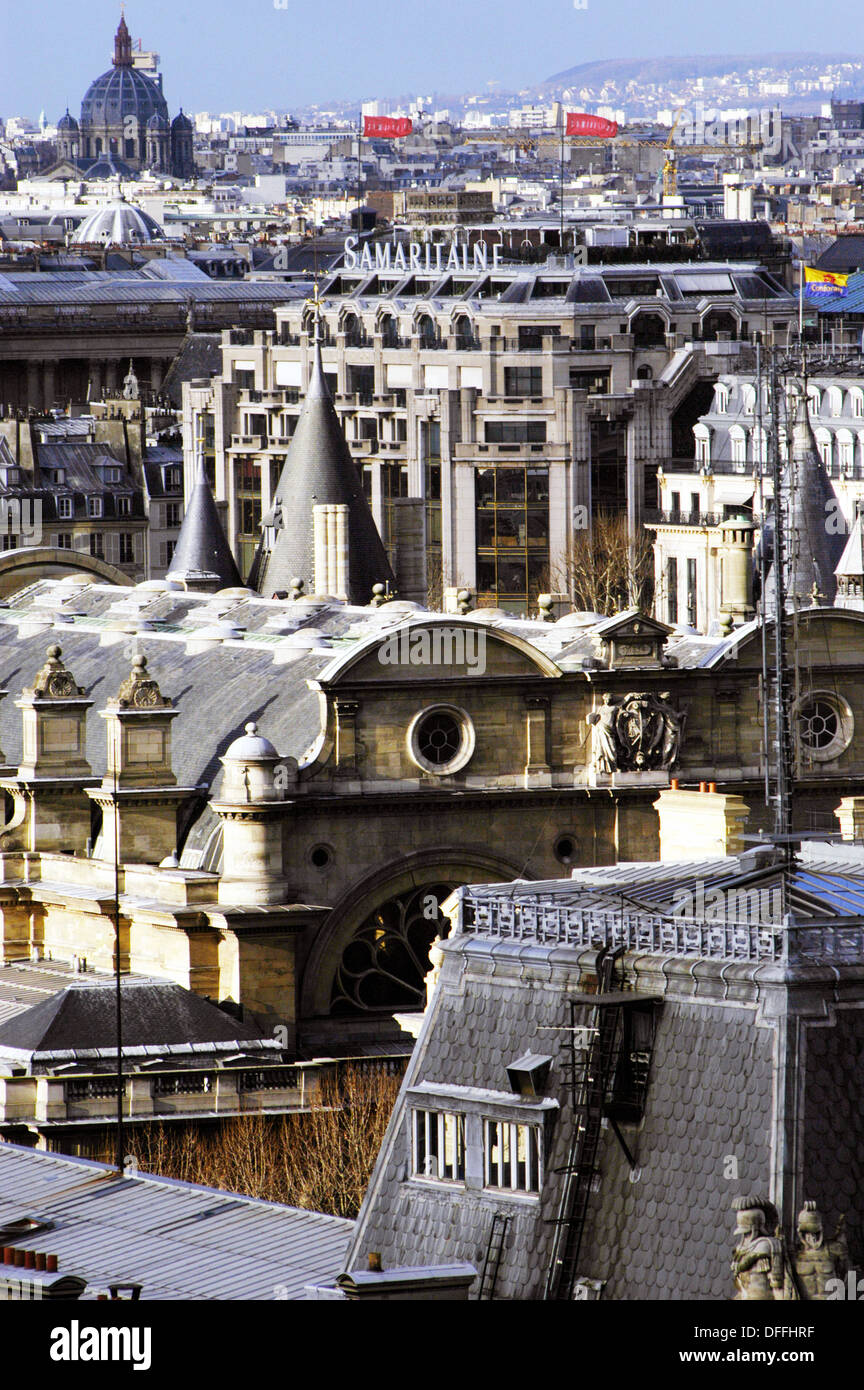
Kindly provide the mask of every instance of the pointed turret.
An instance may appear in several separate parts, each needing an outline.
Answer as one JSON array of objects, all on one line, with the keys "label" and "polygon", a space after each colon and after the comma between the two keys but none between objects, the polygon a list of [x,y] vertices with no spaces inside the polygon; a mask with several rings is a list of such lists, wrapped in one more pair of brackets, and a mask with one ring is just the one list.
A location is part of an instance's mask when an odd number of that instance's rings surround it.
[{"label": "pointed turret", "polygon": [[167,577],[184,583],[188,589],[215,591],[222,588],[241,587],[243,583],[221,524],[216,505],[207,477],[203,459],[199,457],[196,480],[185,514]]},{"label": "pointed turret", "polygon": [[[844,548],[842,517],[839,502],[818,449],[809,420],[806,395],[799,391],[789,451],[789,460],[784,470],[781,484],[785,543],[785,581],[787,604],[808,607],[814,603],[833,604],[837,589],[835,571]],[[766,581],[765,607],[773,603],[775,568],[773,562]]]},{"label": "pointed turret", "polygon": [[395,584],[393,573],[342,430],[324,374],[316,319],[313,365],[305,403],[285,459],[271,511],[264,519],[263,531],[248,582],[267,598],[290,590],[296,577],[304,580],[307,592],[332,592],[354,604],[369,604],[375,583]]},{"label": "pointed turret", "polygon": [[121,12],[121,18],[115,35],[113,65],[117,67],[131,67],[133,62],[131,37],[124,17]]},{"label": "pointed turret", "polygon": [[864,515],[860,502],[856,507],[856,514],[854,523],[844,550],[835,572],[837,583],[836,606],[860,610],[864,610]]}]

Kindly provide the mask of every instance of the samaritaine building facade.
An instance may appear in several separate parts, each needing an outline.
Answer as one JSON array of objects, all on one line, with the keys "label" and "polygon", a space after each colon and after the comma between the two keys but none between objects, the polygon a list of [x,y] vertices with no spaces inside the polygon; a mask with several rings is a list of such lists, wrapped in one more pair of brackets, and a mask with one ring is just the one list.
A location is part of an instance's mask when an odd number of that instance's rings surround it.
[{"label": "samaritaine building facade", "polygon": [[[573,540],[593,512],[620,512],[635,529],[657,502],[656,472],[673,457],[693,455],[693,426],[710,404],[713,380],[751,356],[754,337],[785,343],[796,302],[769,273],[752,263],[515,268],[497,263],[497,247],[375,243],[348,247],[344,260],[320,285],[323,369],[403,598],[425,601],[426,591],[469,588],[484,606],[519,612],[540,592],[568,592]],[[228,532],[241,573],[249,574],[263,518],[270,512],[312,368],[314,307],[298,298],[278,311],[276,331],[225,333],[221,378],[189,385],[183,400],[187,482],[203,450],[212,469],[217,497],[228,504]]]}]

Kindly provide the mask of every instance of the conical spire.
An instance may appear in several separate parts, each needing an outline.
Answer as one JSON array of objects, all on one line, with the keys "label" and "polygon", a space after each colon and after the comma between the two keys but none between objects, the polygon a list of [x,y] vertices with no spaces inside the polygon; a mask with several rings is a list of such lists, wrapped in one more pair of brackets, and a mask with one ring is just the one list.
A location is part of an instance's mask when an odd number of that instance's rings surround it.
[{"label": "conical spire", "polygon": [[[815,602],[833,604],[837,589],[835,574],[844,546],[840,505],[817,446],[809,420],[806,394],[799,390],[789,451],[789,461],[784,470],[781,487],[784,526],[786,599],[790,607],[797,600],[799,606],[810,606]],[[766,605],[773,601],[775,571],[773,564],[766,581]]]},{"label": "conical spire", "polygon": [[864,518],[860,502],[856,507],[855,519],[847,542],[835,572],[838,586],[837,606],[864,610]]},{"label": "conical spire", "polygon": [[190,588],[210,590],[234,587],[242,587],[243,583],[221,524],[216,505],[207,477],[203,457],[199,456],[195,485],[188,503],[175,550],[168,572],[168,579],[181,580]]},{"label": "conical spire", "polygon": [[308,593],[315,588],[314,506],[325,504],[347,507],[346,529],[348,554],[346,591],[350,603],[370,603],[374,583],[396,583],[343,431],[325,378],[322,362],[317,297],[312,369],[303,409],[286,456],[271,511],[263,522],[264,530],[249,579],[266,598],[291,589],[294,578],[303,578]]}]

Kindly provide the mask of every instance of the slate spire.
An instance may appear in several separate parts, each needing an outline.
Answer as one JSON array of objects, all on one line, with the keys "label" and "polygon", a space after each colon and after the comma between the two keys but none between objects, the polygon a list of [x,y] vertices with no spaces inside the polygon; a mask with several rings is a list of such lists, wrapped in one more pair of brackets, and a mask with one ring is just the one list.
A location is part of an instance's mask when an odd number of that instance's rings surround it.
[{"label": "slate spire", "polygon": [[347,599],[362,606],[371,602],[373,584],[396,582],[332,400],[323,370],[317,300],[312,368],[304,405],[291,441],[269,514],[263,519],[263,533],[248,580],[265,598],[290,590],[295,577],[303,580],[308,594],[316,587],[313,507],[326,504],[348,508],[345,523],[347,542]]},{"label": "slate spire", "polygon": [[[784,526],[786,599],[790,608],[796,600],[799,606],[807,607],[817,603],[833,605],[837,589],[835,571],[844,550],[842,515],[836,494],[818,449],[809,420],[807,396],[803,390],[799,390],[789,448],[789,458],[783,473],[781,488]],[[773,602],[775,571],[773,563],[766,582],[765,605]]]},{"label": "slate spire", "polygon": [[167,574],[168,579],[184,581],[188,588],[213,591],[224,588],[242,587],[243,583],[224,532],[213,495],[207,478],[203,457],[199,456],[195,483],[186,510],[175,550]]}]

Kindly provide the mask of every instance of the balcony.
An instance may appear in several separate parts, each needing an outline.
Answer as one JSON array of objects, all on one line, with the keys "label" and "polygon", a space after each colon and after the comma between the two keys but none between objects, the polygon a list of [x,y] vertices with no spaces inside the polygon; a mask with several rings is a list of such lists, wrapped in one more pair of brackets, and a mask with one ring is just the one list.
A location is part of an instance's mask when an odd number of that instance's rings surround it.
[{"label": "balcony", "polygon": [[264,439],[262,435],[258,434],[251,435],[239,434],[232,434],[230,438],[230,450],[254,451],[263,449],[264,445]]},{"label": "balcony", "polygon": [[651,509],[646,509],[644,515],[646,525],[659,526],[692,527],[701,529],[718,526],[723,520],[722,514],[697,510],[688,511],[677,509],[673,510]]}]

